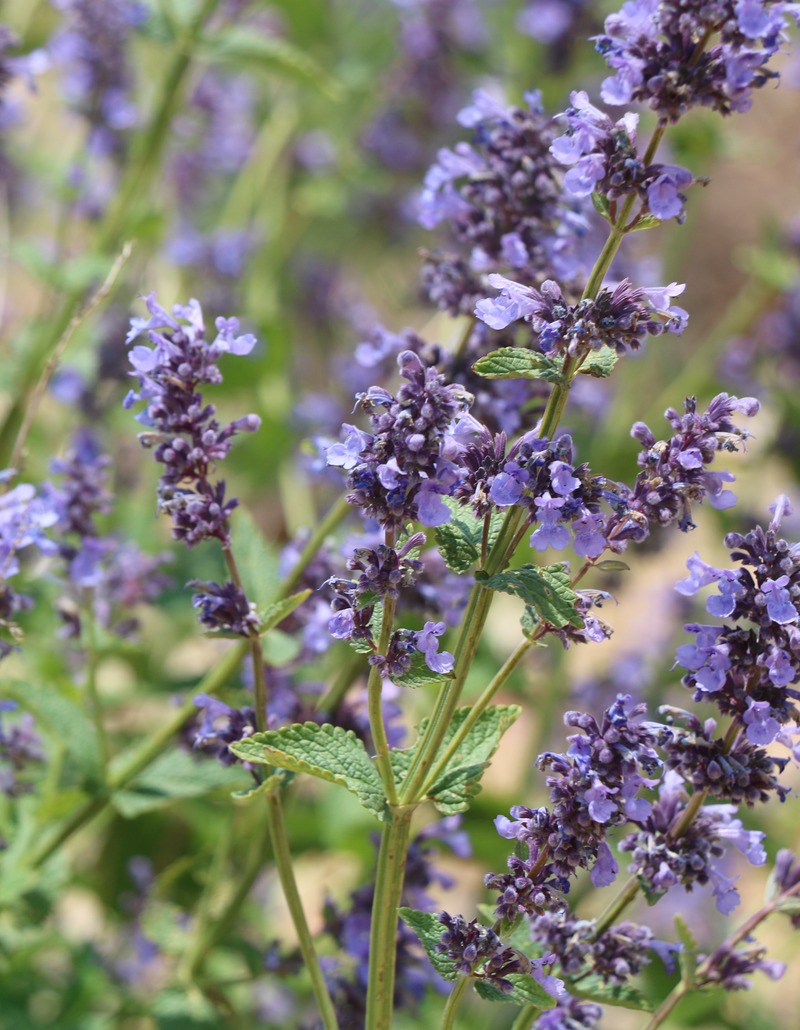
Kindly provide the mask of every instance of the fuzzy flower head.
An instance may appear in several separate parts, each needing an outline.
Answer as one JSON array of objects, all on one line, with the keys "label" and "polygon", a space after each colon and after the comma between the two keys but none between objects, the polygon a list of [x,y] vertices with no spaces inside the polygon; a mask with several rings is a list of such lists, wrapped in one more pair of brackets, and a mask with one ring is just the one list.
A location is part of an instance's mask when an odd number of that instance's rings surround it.
[{"label": "fuzzy flower head", "polygon": [[587,197],[596,192],[612,203],[633,193],[640,198],[642,214],[649,213],[662,220],[673,218],[683,221],[685,198],[683,191],[695,181],[692,174],[682,167],[660,164],[646,165],[639,159],[636,146],[637,115],[628,113],[615,123],[604,113],[590,103],[585,91],[571,93],[571,105],[564,114],[568,129],[552,143],[551,152],[558,161],[569,168],[564,179],[564,185],[568,192],[577,197]]},{"label": "fuzzy flower head", "polygon": [[217,336],[210,343],[206,340],[203,313],[196,299],[185,306],[175,306],[172,316],[156,303],[154,293],[145,298],[150,318],[133,318],[127,343],[146,333],[151,345],[138,344],[130,348],[129,359],[140,386],[138,393],[131,391],[123,404],[126,408],[141,400],[147,407],[137,418],[148,430],[140,435],[142,446],[152,449],[155,460],[164,466],[159,487],[159,505],[173,517],[173,535],[192,546],[205,539],[216,538],[226,545],[229,541],[227,518],[238,502],[226,499],[224,482],[211,480],[217,465],[228,455],[236,433],[257,431],[261,419],[251,413],[222,427],[215,418],[215,407],[202,401],[201,387],[222,383],[222,376],[216,363],[223,354],[247,355],[257,342],[251,334],[239,334],[238,319],[216,319]]},{"label": "fuzzy flower head", "polygon": [[441,499],[453,494],[463,475],[458,460],[464,446],[458,435],[459,421],[466,413],[472,398],[459,386],[447,385],[436,369],[425,366],[417,354],[406,350],[397,357],[401,375],[406,381],[395,396],[377,385],[358,395],[358,406],[369,415],[372,433],[365,433],[353,426],[345,426],[344,441],[328,448],[328,463],[348,471],[349,502],[388,528],[399,528],[408,521],[417,519],[429,527],[449,521],[450,510]]},{"label": "fuzzy flower head", "polygon": [[800,4],[765,0],[714,0],[705,4],[689,0],[627,0],[620,11],[606,18],[604,34],[596,37],[596,46],[614,73],[602,84],[601,95],[605,103],[626,106],[634,102],[645,103],[663,119],[674,123],[694,106],[706,106],[724,115],[749,110],[753,91],[777,78],[778,73],[769,67],[770,59],[783,47],[788,17],[800,18]]},{"label": "fuzzy flower head", "polygon": [[604,288],[595,300],[586,299],[570,305],[564,297],[560,286],[552,280],[544,281],[540,291],[499,275],[489,275],[487,282],[501,293],[498,298],[479,301],[474,313],[495,330],[503,329],[519,319],[529,322],[538,338],[541,350],[551,356],[565,353],[579,357],[606,345],[620,353],[637,350],[648,336],[669,332],[680,334],[687,324],[688,315],[682,308],[671,306],[671,299],[683,292],[685,286],[674,283],[662,288],[635,288],[627,278],[612,289]]}]

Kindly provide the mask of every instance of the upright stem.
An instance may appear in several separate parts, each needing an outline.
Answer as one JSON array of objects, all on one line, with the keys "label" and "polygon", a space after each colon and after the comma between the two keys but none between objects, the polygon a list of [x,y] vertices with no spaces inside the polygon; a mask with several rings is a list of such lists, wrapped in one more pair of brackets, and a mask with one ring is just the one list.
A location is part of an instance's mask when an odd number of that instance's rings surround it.
[{"label": "upright stem", "polygon": [[[376,752],[376,764],[382,780],[389,805],[396,805],[398,801],[397,787],[390,759],[390,749],[385,728],[382,706],[383,675],[378,666],[373,665],[370,669],[367,686],[370,729]],[[383,617],[377,655],[385,656],[389,648],[396,605],[396,599],[385,595],[383,606]]]},{"label": "upright stem", "polygon": [[283,813],[280,795],[279,788],[266,791],[267,818],[273,855],[284,896],[297,934],[300,950],[311,981],[312,989],[319,1008],[325,1030],[338,1030],[338,1021],[319,961],[305,914],[294,874],[294,870]]},{"label": "upright stem", "polygon": [[529,1030],[534,1020],[540,1014],[541,1009],[534,1005],[530,1004],[522,1007],[512,1025],[511,1030]]},{"label": "upright stem", "polygon": [[394,995],[397,922],[403,887],[406,857],[410,835],[411,820],[416,806],[398,806],[390,807],[392,819],[383,826],[377,867],[371,927],[366,1022],[367,1030],[389,1030],[392,1022]]},{"label": "upright stem", "polygon": [[442,1017],[441,1027],[440,1030],[454,1030],[457,1010],[470,979],[468,976],[461,976],[448,997],[447,1002]]}]

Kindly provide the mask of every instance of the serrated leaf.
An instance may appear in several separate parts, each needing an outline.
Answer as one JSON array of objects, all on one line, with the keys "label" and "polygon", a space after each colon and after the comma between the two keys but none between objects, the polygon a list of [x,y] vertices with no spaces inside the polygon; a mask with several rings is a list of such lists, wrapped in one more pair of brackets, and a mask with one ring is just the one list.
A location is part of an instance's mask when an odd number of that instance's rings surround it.
[{"label": "serrated leaf", "polygon": [[590,352],[581,365],[579,372],[585,374],[598,378],[604,378],[609,376],[617,363],[618,357],[617,353],[610,347],[604,346],[598,350]]},{"label": "serrated leaf", "polygon": [[638,990],[629,986],[609,984],[603,981],[600,977],[592,975],[584,977],[577,983],[567,982],[567,988],[570,994],[583,999],[594,1001],[600,1004],[647,1012],[654,1012],[654,1004]]},{"label": "serrated leaf", "polygon": [[243,770],[232,767],[226,768],[215,762],[197,760],[187,753],[176,749],[160,756],[132,783],[112,794],[111,801],[114,808],[125,818],[132,818],[164,807],[175,801],[202,796],[216,789],[225,788],[230,792],[242,786],[248,775]]},{"label": "serrated leaf", "polygon": [[263,68],[275,68],[311,84],[332,100],[341,100],[344,89],[310,56],[287,40],[275,35],[254,32],[247,28],[233,25],[224,29],[218,29],[201,39],[198,48],[201,55],[216,61],[234,64],[238,70],[247,65]]},{"label": "serrated leaf", "polygon": [[[436,540],[443,558],[449,570],[458,574],[466,573],[480,560],[483,536],[484,521],[476,517],[469,506],[464,505],[454,498],[445,497],[441,498],[452,513],[450,520],[436,529]],[[496,539],[502,525],[504,517],[501,513],[495,512],[491,515],[487,546],[491,547]]]},{"label": "serrated leaf", "polygon": [[[507,729],[516,721],[522,711],[519,705],[497,705],[484,710],[468,733],[442,773],[433,784],[427,794],[441,812],[448,815],[467,810],[471,800],[480,790],[480,780]],[[471,711],[467,706],[457,710],[453,715],[439,753],[443,754]],[[420,734],[424,733],[426,722],[420,728]]]},{"label": "serrated leaf", "polygon": [[255,603],[257,610],[268,609],[274,603],[280,584],[278,553],[268,541],[246,509],[238,508],[232,519],[232,547],[241,578],[244,591],[249,601]]},{"label": "serrated leaf", "polygon": [[570,585],[570,578],[564,563],[545,567],[527,565],[489,577],[481,573],[476,573],[476,579],[485,587],[517,596],[531,606],[540,620],[559,628],[568,624],[580,629],[584,625],[583,620],[576,610],[577,595]]},{"label": "serrated leaf", "polygon": [[380,820],[390,820],[380,777],[362,742],[353,731],[329,724],[307,722],[257,734],[231,745],[230,750],[239,758],[245,761],[275,766],[297,773],[305,773],[344,787],[356,796],[363,806]]},{"label": "serrated leaf", "polygon": [[278,625],[306,601],[313,592],[310,588],[291,595],[270,605],[260,613],[261,633],[265,633]]},{"label": "serrated leaf", "polygon": [[563,383],[563,376],[560,363],[539,352],[522,348],[504,347],[481,357],[472,366],[474,372],[485,378],[494,379],[521,379],[542,380],[552,383]]},{"label": "serrated leaf", "polygon": [[268,791],[282,788],[290,783],[294,778],[294,774],[284,769],[281,769],[274,772],[259,783],[254,783],[246,788],[232,792],[231,796],[233,800],[240,801],[249,801],[262,794]]},{"label": "serrated leaf", "polygon": [[674,920],[677,936],[682,946],[678,956],[682,982],[689,991],[694,988],[697,963],[697,945],[694,937],[688,925],[680,915],[676,914]]},{"label": "serrated leaf", "polygon": [[532,1005],[539,1009],[549,1009],[554,1007],[557,1003],[556,999],[546,992],[542,986],[529,974],[510,974],[504,978],[514,986],[510,992],[504,992],[489,981],[474,977],[474,985],[477,994],[485,1000],[493,1002],[503,1002],[523,1006]]},{"label": "serrated leaf", "polygon": [[449,982],[455,981],[459,975],[455,968],[455,962],[448,957],[439,953],[436,949],[441,940],[444,927],[435,914],[428,912],[402,907],[399,910],[399,916],[416,934],[434,968],[442,978]]}]

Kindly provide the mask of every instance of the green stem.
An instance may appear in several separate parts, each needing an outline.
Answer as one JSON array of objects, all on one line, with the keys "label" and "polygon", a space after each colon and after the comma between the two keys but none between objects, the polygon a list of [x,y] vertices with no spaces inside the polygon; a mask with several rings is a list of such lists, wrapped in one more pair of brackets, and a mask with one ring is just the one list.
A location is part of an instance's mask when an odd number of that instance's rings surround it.
[{"label": "green stem", "polygon": [[637,897],[639,889],[639,883],[635,877],[631,877],[599,917],[595,925],[594,936],[599,937],[609,929],[617,920],[622,913]]},{"label": "green stem", "polygon": [[411,821],[416,806],[399,806],[391,807],[391,822],[384,823],[378,859],[371,928],[366,1021],[366,1030],[387,1030],[391,1027],[393,1011],[398,911],[401,901]]},{"label": "green stem", "polygon": [[442,1016],[441,1026],[440,1030],[454,1030],[458,1006],[470,980],[469,976],[461,976],[450,993]]},{"label": "green stem", "polygon": [[478,699],[472,705],[469,713],[444,752],[434,765],[430,772],[422,789],[424,794],[447,767],[469,733],[498,691],[505,683],[534,643],[532,639],[526,638],[518,646],[492,679]]},{"label": "green stem", "polygon": [[268,814],[267,821],[274,860],[285,899],[298,937],[299,945],[320,1012],[325,1030],[338,1030],[338,1022],[331,998],[328,991],[305,914],[296,881],[279,792],[279,788],[266,791]]},{"label": "green stem", "polygon": [[94,591],[88,588],[85,592],[86,599],[83,622],[86,627],[86,639],[84,645],[86,656],[86,684],[101,760],[103,784],[107,780],[110,757],[110,748],[103,717],[103,709],[97,683],[97,671],[98,661],[96,639],[96,623],[94,609]]},{"label": "green stem", "polygon": [[511,1030],[529,1030],[534,1020],[539,1014],[541,1010],[536,1006],[532,1004],[522,1007],[512,1025]]},{"label": "green stem", "polygon": [[[398,802],[397,787],[390,758],[390,749],[386,733],[382,707],[383,676],[379,668],[373,665],[370,669],[367,687],[370,730],[376,753],[375,758],[389,804],[395,806]],[[385,595],[383,602],[383,613],[380,637],[377,647],[377,655],[385,656],[389,648],[396,605],[396,599]]]}]

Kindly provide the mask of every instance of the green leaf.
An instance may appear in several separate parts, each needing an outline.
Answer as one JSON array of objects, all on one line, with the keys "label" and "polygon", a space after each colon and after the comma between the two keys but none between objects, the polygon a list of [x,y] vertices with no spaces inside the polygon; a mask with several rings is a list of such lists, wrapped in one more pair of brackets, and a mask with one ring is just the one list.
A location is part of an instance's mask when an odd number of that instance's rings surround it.
[{"label": "green leaf", "polygon": [[[519,705],[497,705],[485,710],[470,730],[442,773],[430,788],[427,795],[441,812],[448,815],[467,810],[471,800],[480,790],[480,780],[507,729],[516,721],[522,711]],[[471,711],[468,706],[457,710],[454,714],[439,752],[443,754],[452,739],[463,724]],[[427,720],[420,726],[420,735],[424,733]]]},{"label": "green leaf", "polygon": [[590,352],[580,367],[579,372],[585,374],[598,378],[604,378],[609,376],[617,363],[618,357],[617,353],[611,348],[607,346],[604,346],[598,350]]},{"label": "green leaf", "polygon": [[294,660],[300,652],[302,644],[300,640],[278,629],[271,629],[262,639],[262,647],[264,659],[268,664],[278,667],[285,665]]},{"label": "green leaf", "polygon": [[475,578],[487,588],[519,596],[526,604],[531,605],[539,619],[559,628],[568,624],[578,628],[583,627],[583,620],[576,610],[577,595],[570,585],[570,578],[564,563],[544,567],[528,565],[489,577],[479,571]]},{"label": "green leaf", "polygon": [[570,994],[583,999],[594,1001],[600,1004],[647,1012],[653,1012],[654,1004],[639,991],[626,985],[615,985],[604,982],[600,977],[592,975],[584,977],[577,983],[567,982],[567,988]]},{"label": "green leaf", "polygon": [[344,92],[342,86],[305,52],[281,37],[253,31],[247,28],[233,25],[202,37],[198,46],[199,54],[215,61],[232,64],[238,70],[247,65],[266,69],[273,68],[298,78],[317,88],[331,100],[341,100]]},{"label": "green leaf", "polygon": [[294,778],[294,774],[284,769],[278,769],[259,783],[253,783],[246,788],[232,792],[231,797],[236,801],[249,801],[268,791],[282,788],[290,783]]},{"label": "green leaf", "polygon": [[597,192],[593,192],[591,195],[593,205],[598,214],[607,221],[611,221],[610,214],[610,202],[606,196]]},{"label": "green leaf", "polygon": [[442,978],[449,982],[455,981],[459,975],[455,968],[455,964],[453,960],[441,954],[436,950],[436,946],[440,943],[444,927],[435,914],[428,912],[402,907],[399,910],[399,916],[414,932],[423,946],[434,968]]},{"label": "green leaf", "polygon": [[800,915],[800,898],[793,896],[778,901],[776,905],[776,911],[784,913],[790,916],[796,916]]},{"label": "green leaf", "polygon": [[238,508],[232,519],[232,547],[241,578],[244,591],[249,601],[255,603],[257,610],[268,610],[273,605],[280,586],[279,564],[277,552],[268,541],[246,509]]},{"label": "green leaf", "polygon": [[692,990],[695,984],[697,963],[697,943],[688,925],[680,915],[676,914],[674,918],[674,922],[678,939],[683,946],[678,955],[678,959],[681,972],[681,978],[683,983],[688,990]]},{"label": "green leaf", "polygon": [[[481,556],[484,521],[475,517],[470,506],[461,504],[455,498],[443,497],[443,501],[452,512],[451,519],[436,529],[436,539],[445,563],[450,571],[460,574],[468,572]],[[503,515],[497,511],[491,515],[487,546],[491,547],[498,535],[503,522]]]},{"label": "green leaf", "polygon": [[612,559],[607,559],[596,563],[593,567],[601,571],[610,572],[616,572],[629,571],[630,568],[624,561]]},{"label": "green leaf", "polygon": [[230,792],[248,782],[248,777],[242,769],[224,767],[216,762],[199,761],[187,753],[176,749],[160,756],[134,783],[114,792],[111,798],[112,805],[125,818],[134,818],[148,812],[162,808],[177,800],[199,797],[224,787]]},{"label": "green leaf", "polygon": [[656,227],[662,224],[664,220],[650,213],[648,213],[639,218],[634,225],[630,227],[627,231],[638,231],[645,230]]},{"label": "green leaf", "polygon": [[274,766],[298,773],[305,773],[344,787],[356,796],[363,806],[379,819],[388,821],[390,817],[380,777],[362,742],[353,731],[329,724],[308,722],[257,734],[231,745],[230,749],[239,758],[245,761]]},{"label": "green leaf", "polygon": [[102,777],[102,766],[95,727],[81,704],[59,690],[57,685],[24,684],[16,681],[5,681],[0,691],[1,695],[17,702],[22,709],[30,713],[62,742],[75,767],[90,781],[99,781]]},{"label": "green leaf", "polygon": [[473,371],[485,378],[494,379],[523,379],[542,380],[552,383],[564,383],[560,363],[538,352],[522,348],[504,347],[483,356],[473,364]]},{"label": "green leaf", "polygon": [[313,592],[310,588],[294,594],[270,605],[260,613],[261,632],[264,633],[275,627],[303,604]]},{"label": "green leaf", "polygon": [[504,978],[513,984],[513,990],[509,992],[504,992],[490,982],[479,978],[473,978],[476,993],[486,1001],[511,1003],[520,1006],[532,1005],[540,1009],[549,1009],[554,1007],[557,1003],[556,999],[546,992],[542,986],[529,974],[511,974]]}]

